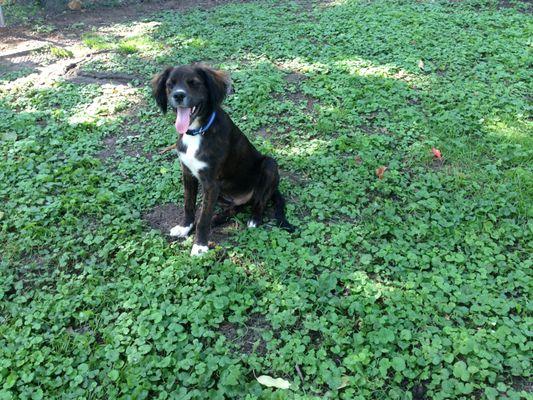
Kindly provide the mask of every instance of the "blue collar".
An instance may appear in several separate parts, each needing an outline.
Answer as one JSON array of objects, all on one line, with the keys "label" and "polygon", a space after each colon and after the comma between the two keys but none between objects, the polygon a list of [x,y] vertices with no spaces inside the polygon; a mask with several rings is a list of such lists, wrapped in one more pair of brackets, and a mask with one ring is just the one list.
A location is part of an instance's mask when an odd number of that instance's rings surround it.
[{"label": "blue collar", "polygon": [[215,119],[216,115],[216,111],[214,111],[211,115],[209,120],[207,124],[202,127],[195,129],[191,129],[187,130],[186,134],[194,136],[205,133],[212,125]]}]

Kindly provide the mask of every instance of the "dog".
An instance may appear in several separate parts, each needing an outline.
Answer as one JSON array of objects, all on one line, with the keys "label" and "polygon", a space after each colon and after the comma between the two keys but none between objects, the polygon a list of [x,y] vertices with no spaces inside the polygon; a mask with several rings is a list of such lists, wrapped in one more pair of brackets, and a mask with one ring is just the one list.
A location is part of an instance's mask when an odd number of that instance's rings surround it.
[{"label": "dog", "polygon": [[[234,123],[221,106],[231,87],[229,76],[225,73],[202,64],[194,64],[167,68],[152,79],[153,95],[157,104],[164,114],[171,108],[176,114],[175,128],[179,134],[178,141],[176,146],[181,164],[184,189],[184,214],[181,223],[170,230],[170,235],[174,237],[186,237],[196,227],[195,239],[191,252],[192,257],[208,252],[208,241],[211,227],[226,222],[244,205],[251,204],[252,216],[247,225],[251,228],[256,227],[262,223],[265,208],[270,201],[274,203],[275,216],[278,226],[290,232],[294,231],[294,227],[287,221],[285,214],[285,201],[278,188],[280,180],[278,166],[274,159],[260,153]],[[196,199],[200,182],[203,192],[201,213],[197,222],[195,221],[196,211]],[[213,217],[216,202],[226,205],[226,211]]]}]

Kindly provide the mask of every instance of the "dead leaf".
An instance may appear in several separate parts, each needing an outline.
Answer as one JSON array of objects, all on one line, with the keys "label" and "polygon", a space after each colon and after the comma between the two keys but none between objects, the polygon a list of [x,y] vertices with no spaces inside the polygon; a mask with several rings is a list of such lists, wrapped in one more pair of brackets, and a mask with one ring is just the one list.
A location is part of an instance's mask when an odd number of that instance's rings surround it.
[{"label": "dead leaf", "polygon": [[389,168],[385,166],[381,166],[375,170],[376,176],[380,179],[382,179],[385,172],[385,171]]},{"label": "dead leaf", "polygon": [[425,65],[422,59],[421,58],[418,62],[418,67],[422,70],[424,70]]},{"label": "dead leaf", "polygon": [[347,386],[348,386],[349,382],[349,377],[347,376],[342,376],[341,379],[341,383],[337,388],[337,390],[341,389]]},{"label": "dead leaf", "polygon": [[262,375],[258,377],[256,377],[256,378],[258,382],[262,385],[269,387],[273,387],[281,389],[289,389],[291,384],[287,381],[281,378],[273,378],[269,376]]},{"label": "dead leaf", "polygon": [[81,10],[82,6],[82,4],[80,0],[71,0],[67,5],[69,9],[73,11],[77,11]]}]

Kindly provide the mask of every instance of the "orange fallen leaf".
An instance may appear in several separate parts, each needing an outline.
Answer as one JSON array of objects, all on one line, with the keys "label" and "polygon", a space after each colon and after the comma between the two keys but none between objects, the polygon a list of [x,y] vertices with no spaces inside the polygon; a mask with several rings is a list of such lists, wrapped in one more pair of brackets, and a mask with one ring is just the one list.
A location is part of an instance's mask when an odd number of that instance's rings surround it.
[{"label": "orange fallen leaf", "polygon": [[432,147],[432,149],[431,150],[435,157],[439,159],[442,159],[442,156],[440,150],[436,149],[438,148]]},{"label": "orange fallen leaf", "polygon": [[377,168],[375,172],[377,177],[380,179],[382,179],[385,171],[388,169],[386,166],[382,166],[378,168]]},{"label": "orange fallen leaf", "polygon": [[69,9],[74,11],[78,11],[82,9],[82,4],[80,0],[70,0],[67,5]]}]

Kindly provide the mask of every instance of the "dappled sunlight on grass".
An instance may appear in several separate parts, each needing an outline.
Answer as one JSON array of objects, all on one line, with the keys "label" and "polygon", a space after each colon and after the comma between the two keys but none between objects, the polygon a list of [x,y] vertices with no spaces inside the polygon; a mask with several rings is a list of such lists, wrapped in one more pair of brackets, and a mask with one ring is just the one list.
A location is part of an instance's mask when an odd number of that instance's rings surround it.
[{"label": "dappled sunlight on grass", "polygon": [[484,121],[484,127],[493,135],[507,142],[512,143],[521,144],[525,150],[530,152],[530,156],[533,156],[533,135],[530,133],[533,132],[533,123],[529,120],[519,118],[512,120],[503,120],[499,118],[493,118]]},{"label": "dappled sunlight on grass", "polygon": [[303,157],[312,155],[316,153],[322,153],[329,143],[328,139],[312,139],[303,143],[299,142],[282,148],[278,148],[277,151],[278,154],[283,157]]},{"label": "dappled sunlight on grass", "polygon": [[[515,378],[527,379],[529,370],[527,299],[531,267],[528,244],[532,194],[531,123],[527,118],[526,15],[498,10],[495,2],[338,1],[317,3],[266,1],[222,5],[184,13],[167,10],[139,21],[104,26],[84,36],[85,50],[96,53],[78,72],[104,71],[100,77],[62,82],[60,77],[35,88],[32,75],[0,86],[0,131],[9,133],[0,139],[0,198],[4,200],[0,213],[0,301],[8,313],[0,328],[0,356],[12,363],[0,371],[0,392],[19,397],[34,395],[106,398],[163,396],[197,398],[288,397],[356,399],[446,398],[527,396],[513,384]],[[298,228],[292,235],[274,226],[271,207],[264,226],[247,230],[248,208],[211,237],[217,248],[199,260],[188,257],[194,237],[172,242],[165,227],[178,222],[179,212],[162,213],[164,207],[181,210],[183,193],[179,160],[174,152],[157,153],[177,140],[172,115],[162,116],[151,96],[149,79],[168,65],[202,61],[229,71],[235,88],[223,107],[255,146],[278,161],[289,221]],[[282,394],[260,386],[253,375],[265,374],[290,380],[292,387]],[[148,221],[159,212],[161,227]]]},{"label": "dappled sunlight on grass", "polygon": [[361,76],[372,76],[392,79],[396,79],[411,83],[418,83],[424,80],[422,78],[393,65],[375,65],[370,61],[362,59],[347,59],[335,63],[335,65],[347,70],[349,74]]},{"label": "dappled sunlight on grass", "polygon": [[103,27],[83,35],[82,40],[84,45],[94,50],[114,50],[123,55],[138,53],[145,57],[154,56],[164,50],[164,46],[159,42],[152,39],[151,34],[158,28],[159,24],[154,22],[152,23],[138,23],[131,26],[128,24],[121,24],[110,27]]},{"label": "dappled sunlight on grass", "polygon": [[304,74],[317,72],[321,72],[327,70],[327,64],[318,62],[316,63],[311,63],[306,61],[299,57],[294,58],[286,60],[277,61],[276,64],[280,69],[297,72]]},{"label": "dappled sunlight on grass", "polygon": [[101,95],[95,98],[91,103],[78,106],[73,109],[71,114],[68,118],[69,124],[89,123],[97,121],[102,117],[107,117],[114,119],[118,117],[117,114],[127,109],[133,108],[140,103],[142,98],[139,93],[139,90],[134,88],[123,85],[105,84],[100,86]]},{"label": "dappled sunlight on grass", "polygon": [[[109,26],[105,25],[97,29],[96,32],[105,34],[109,34],[124,37],[126,38],[133,37],[143,36],[152,34],[161,24],[160,22],[156,21],[137,21],[133,22],[111,25]],[[149,36],[144,38],[149,39]]]}]

